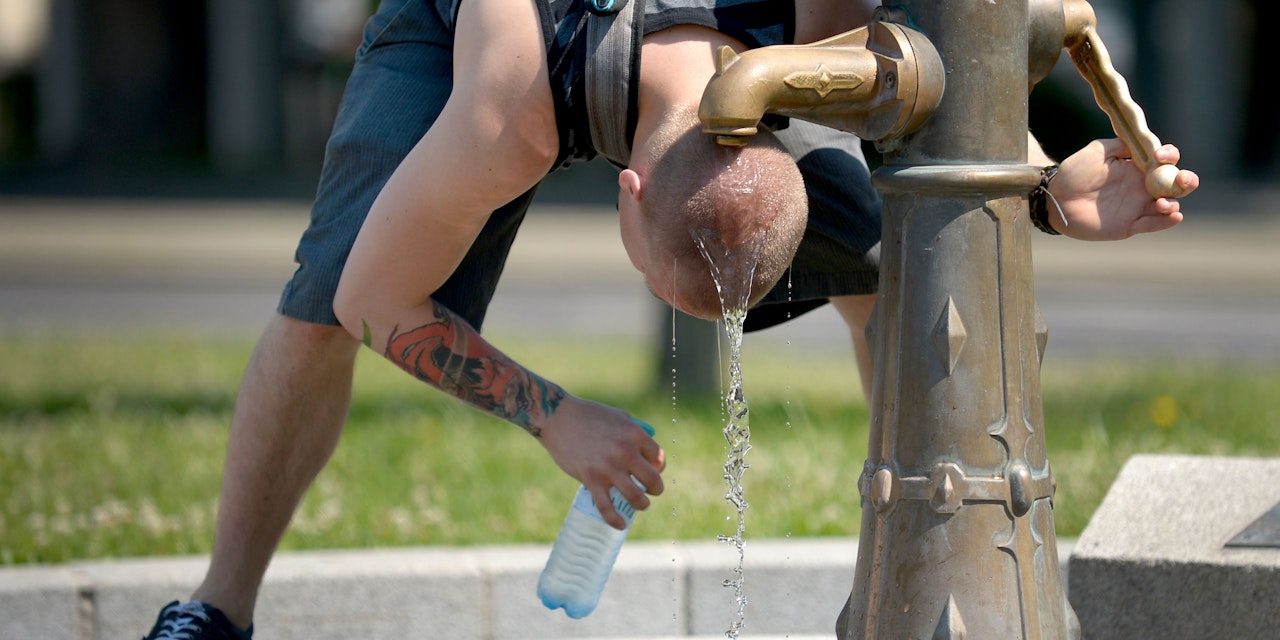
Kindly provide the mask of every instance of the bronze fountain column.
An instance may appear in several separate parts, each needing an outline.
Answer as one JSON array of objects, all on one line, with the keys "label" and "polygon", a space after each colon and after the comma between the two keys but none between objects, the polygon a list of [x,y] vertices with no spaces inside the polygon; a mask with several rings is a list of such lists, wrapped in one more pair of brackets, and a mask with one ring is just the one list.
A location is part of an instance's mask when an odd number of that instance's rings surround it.
[{"label": "bronze fountain column", "polygon": [[1054,481],[1045,450],[1038,369],[1047,334],[1034,300],[1027,195],[1039,184],[1039,171],[1027,163],[1027,108],[1030,34],[1028,3],[906,2],[900,5],[937,48],[947,67],[945,98],[931,117],[913,134],[886,149],[885,164],[872,178],[884,198],[881,277],[877,312],[871,326],[874,370],[870,447],[859,483],[863,511],[856,577],[850,600],[839,620],[841,638],[1076,638],[1080,634],[1060,578],[1052,511]]},{"label": "bronze fountain column", "polygon": [[1054,477],[1046,454],[1039,370],[1048,334],[1034,297],[1028,194],[1039,185],[1040,168],[1028,165],[1028,93],[1067,49],[1144,172],[1153,195],[1173,195],[1174,167],[1155,166],[1152,154],[1159,144],[1097,38],[1092,10],[1084,0],[977,2],[902,0],[880,9],[871,25],[812,45],[768,47],[736,55],[724,50],[699,112],[705,128],[723,144],[742,144],[765,111],[800,118],[854,133],[877,144],[886,161],[871,177],[884,199],[879,302],[868,330],[874,365],[869,450],[857,484],[862,506],[860,542],[853,592],[836,625],[841,639],[1077,639],[1081,632],[1062,585],[1053,518]]}]

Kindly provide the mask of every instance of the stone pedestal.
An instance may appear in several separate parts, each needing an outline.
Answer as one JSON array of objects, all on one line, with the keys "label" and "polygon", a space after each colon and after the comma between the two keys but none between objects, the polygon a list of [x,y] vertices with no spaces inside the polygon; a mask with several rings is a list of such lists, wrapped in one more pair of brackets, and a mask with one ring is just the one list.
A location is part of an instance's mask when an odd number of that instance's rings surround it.
[{"label": "stone pedestal", "polygon": [[1280,459],[1143,455],[1130,458],[1074,548],[1069,568],[1069,598],[1079,618],[1083,637],[1093,640],[1149,638],[1200,640],[1211,638],[1280,638],[1280,548],[1243,548],[1224,545],[1280,502]]}]

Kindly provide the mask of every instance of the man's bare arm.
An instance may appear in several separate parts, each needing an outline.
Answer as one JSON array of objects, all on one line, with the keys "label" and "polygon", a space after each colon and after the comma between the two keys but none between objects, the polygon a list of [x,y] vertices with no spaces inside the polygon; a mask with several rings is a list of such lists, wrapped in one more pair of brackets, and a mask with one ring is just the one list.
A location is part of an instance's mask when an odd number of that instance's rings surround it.
[{"label": "man's bare arm", "polygon": [[[464,401],[481,410],[518,425],[537,438],[541,436],[541,425],[554,413],[566,394],[559,386],[529,371],[489,344],[467,323],[449,310],[432,300],[430,304],[432,315],[428,322],[410,329],[394,328],[385,340],[384,356],[412,376]],[[366,346],[372,346],[373,335],[365,335]]]},{"label": "man's bare arm", "polygon": [[[479,410],[516,424],[535,437],[564,471],[587,486],[606,521],[619,529],[626,525],[607,495],[615,486],[636,509],[645,509],[651,504],[645,493],[662,494],[663,485],[660,473],[665,464],[663,452],[655,440],[643,432],[623,411],[574,397],[549,380],[530,371],[483,339],[466,321],[432,299],[420,309],[402,314],[408,328],[393,327],[387,335],[376,335],[367,325],[363,341],[413,377],[460,399]],[[643,490],[634,483],[633,476],[645,486]]]},{"label": "man's bare arm", "polygon": [[369,211],[345,268],[338,296],[343,305],[370,310],[351,315],[368,321],[382,333],[398,323],[377,313],[417,307],[452,274],[482,229],[491,212],[534,186],[548,171],[558,149],[558,135],[538,17],[532,0],[469,0],[460,6],[454,53],[454,87],[439,117],[390,177]]},{"label": "man's bare arm", "polygon": [[559,466],[589,488],[606,520],[620,528],[624,521],[607,500],[610,487],[617,487],[636,509],[646,508],[649,500],[630,478],[638,478],[653,495],[661,492],[662,449],[621,411],[577,398],[514,362],[480,337],[476,330],[431,298],[461,262],[493,210],[532,188],[552,166],[559,144],[541,30],[534,0],[469,0],[461,4],[454,46],[454,87],[440,116],[392,175],[375,202],[351,251],[333,306],[346,330],[422,381],[457,396],[477,408],[512,421],[536,436]]}]

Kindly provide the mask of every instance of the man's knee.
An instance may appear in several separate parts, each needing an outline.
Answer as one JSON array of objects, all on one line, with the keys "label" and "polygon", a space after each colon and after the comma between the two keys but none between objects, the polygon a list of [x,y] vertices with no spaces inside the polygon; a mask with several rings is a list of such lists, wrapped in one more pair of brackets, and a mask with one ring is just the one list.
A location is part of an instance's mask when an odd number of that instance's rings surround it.
[{"label": "man's knee", "polygon": [[838,296],[830,298],[831,303],[851,329],[861,330],[865,328],[874,309],[877,298],[876,294],[865,294],[863,295],[856,295]]},{"label": "man's knee", "polygon": [[353,358],[359,344],[343,327],[314,323],[293,318],[277,313],[272,318],[260,342],[278,355],[282,350],[297,355],[345,360]]}]

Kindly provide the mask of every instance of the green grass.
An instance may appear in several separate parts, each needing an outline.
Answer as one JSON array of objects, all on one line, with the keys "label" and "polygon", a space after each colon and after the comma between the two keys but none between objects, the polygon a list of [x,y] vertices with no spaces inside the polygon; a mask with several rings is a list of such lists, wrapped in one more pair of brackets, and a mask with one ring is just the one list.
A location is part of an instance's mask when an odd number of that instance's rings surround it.
[{"label": "green grass", "polygon": [[[122,340],[77,337],[0,337],[0,564],[56,562],[87,558],[206,553],[211,545],[226,434],[237,385],[252,344],[171,338]],[[305,499],[282,546],[287,549],[548,542],[554,537],[576,486],[521,429],[481,414],[420,385],[367,351],[360,357],[351,417],[338,452]],[[1051,362],[1043,374],[1049,453],[1059,485],[1055,515],[1059,535],[1078,536],[1125,460],[1136,452],[1280,456],[1280,409],[1268,398],[1280,385],[1280,363],[1242,368],[1203,362]],[[747,537],[857,535],[860,518],[855,482],[865,457],[868,418],[846,344],[821,354],[806,349],[754,348],[748,339],[743,366],[753,439],[745,479]],[[582,396],[619,406],[653,423],[668,454],[667,491],[636,523],[634,540],[709,540],[734,531],[736,514],[723,499],[724,419],[717,401],[689,402],[653,389],[653,352],[648,341],[560,340],[538,343],[497,338],[513,356]]]}]

